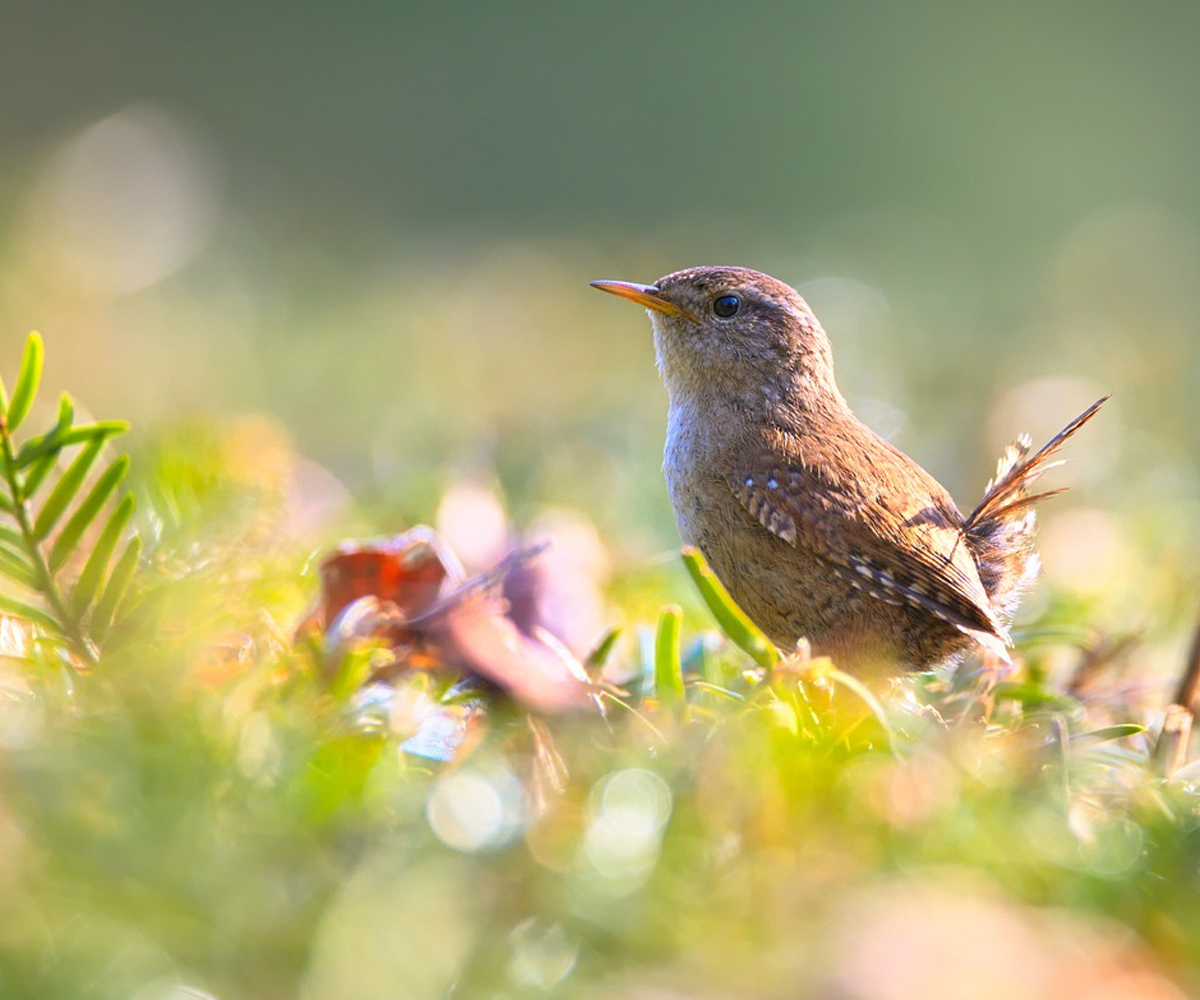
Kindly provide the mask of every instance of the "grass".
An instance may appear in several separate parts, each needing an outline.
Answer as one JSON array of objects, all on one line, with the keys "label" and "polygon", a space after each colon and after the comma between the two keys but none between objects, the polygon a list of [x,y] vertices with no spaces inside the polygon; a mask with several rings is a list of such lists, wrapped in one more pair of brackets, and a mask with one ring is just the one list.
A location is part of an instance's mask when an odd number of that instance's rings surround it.
[{"label": "grass", "polygon": [[[193,429],[143,451],[130,469],[141,555],[122,602],[103,611],[104,646],[90,643],[88,615],[30,625],[13,616],[0,620],[0,993],[9,998],[468,998],[1177,997],[1200,987],[1200,766],[1187,763],[1187,713],[1173,712],[1177,735],[1158,740],[1163,711],[1077,649],[1078,683],[1056,682],[1037,635],[1087,630],[1082,605],[1050,605],[1027,630],[1022,667],[1004,679],[974,669],[906,677],[873,691],[820,658],[781,657],[730,601],[694,551],[684,552],[684,572],[642,583],[664,611],[656,621],[638,619],[643,598],[616,603],[585,667],[601,682],[590,708],[543,715],[498,692],[463,686],[450,669],[407,671],[378,642],[351,643],[334,663],[320,642],[294,640],[293,627],[318,589],[311,549],[288,536],[270,447],[229,447],[225,431]],[[57,562],[69,588],[98,545],[115,550],[99,523],[69,539],[80,552]],[[388,668],[390,685],[362,681]],[[77,505],[93,496],[79,476]]]}]

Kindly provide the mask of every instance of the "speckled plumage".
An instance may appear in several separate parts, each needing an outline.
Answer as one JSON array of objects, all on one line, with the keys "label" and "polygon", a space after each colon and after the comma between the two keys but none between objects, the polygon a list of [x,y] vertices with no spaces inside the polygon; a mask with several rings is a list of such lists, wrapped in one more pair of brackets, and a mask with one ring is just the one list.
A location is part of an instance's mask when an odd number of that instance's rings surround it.
[{"label": "speckled plumage", "polygon": [[[702,267],[672,273],[649,287],[599,281],[597,285],[647,306],[653,324],[658,365],[670,399],[664,467],[669,493],[684,542],[697,545],[736,600],[778,645],[788,650],[802,637],[847,668],[900,665],[917,669],[958,656],[978,644],[1004,658],[1009,641],[1007,624],[1020,593],[1037,572],[1032,504],[1029,486],[1049,466],[1046,459],[1099,408],[1099,401],[1031,459],[1027,438],[1009,448],[979,507],[965,519],[945,490],[917,464],[857,420],[836,387],[829,339],[801,296],[787,285],[752,270],[729,267]],[[715,300],[732,295],[740,301],[736,315],[723,318],[714,311]]]}]

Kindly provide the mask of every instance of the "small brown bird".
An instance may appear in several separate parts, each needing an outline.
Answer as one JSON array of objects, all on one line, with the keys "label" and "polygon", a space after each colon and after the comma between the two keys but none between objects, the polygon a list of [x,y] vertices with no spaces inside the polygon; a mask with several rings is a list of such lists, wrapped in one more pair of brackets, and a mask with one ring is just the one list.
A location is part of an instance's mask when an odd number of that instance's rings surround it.
[{"label": "small brown bird", "polygon": [[980,504],[965,518],[944,488],[910,458],[858,421],[835,385],[830,340],[802,297],[789,286],[757,271],[736,267],[698,267],[669,274],[652,285],[597,280],[593,286],[646,306],[652,321],[658,364],[670,400],[663,470],[683,541],[698,546],[738,603],[785,651],[806,637],[816,651],[849,668],[926,667],[958,657],[979,645],[1008,660],[1009,622],[1018,599],[1038,572],[1032,504],[1060,490],[1033,494],[1030,486],[1052,464],[1046,461],[1106,400],[1098,400],[1033,456],[1026,436],[1007,448]]}]

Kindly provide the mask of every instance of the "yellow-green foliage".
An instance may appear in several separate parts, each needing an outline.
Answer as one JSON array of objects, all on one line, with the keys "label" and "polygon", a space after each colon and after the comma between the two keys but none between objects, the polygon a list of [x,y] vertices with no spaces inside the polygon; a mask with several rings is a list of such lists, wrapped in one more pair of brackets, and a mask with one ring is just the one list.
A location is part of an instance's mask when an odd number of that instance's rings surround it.
[{"label": "yellow-green foliage", "polygon": [[[308,551],[278,529],[282,506],[263,468],[285,465],[286,446],[254,427],[195,427],[142,446],[132,485],[143,501],[144,563],[120,608],[110,592],[132,568],[113,549],[129,528],[122,458],[89,475],[116,424],[73,425],[69,401],[49,434],[16,443],[41,352],[33,339],[7,409],[4,544],[31,574],[5,573],[22,595],[5,599],[0,668],[0,995],[7,1000],[210,996],[225,998],[765,997],[1082,996],[1173,997],[1200,971],[1200,851],[1193,766],[1167,776],[1150,751],[1155,715],[1124,686],[1104,682],[1079,698],[1048,680],[1038,648],[1054,628],[1085,630],[1084,613],[1056,605],[1024,631],[1028,669],[1002,682],[968,666],[871,691],[823,660],[777,656],[713,583],[695,552],[686,559],[703,599],[698,602],[682,572],[622,586],[689,607],[664,611],[656,632],[619,602],[610,612],[623,635],[601,641],[588,666],[609,671],[595,710],[539,719],[492,696],[483,741],[452,765],[401,749],[426,717],[465,701],[448,676],[417,674],[389,689],[334,686],[308,644],[293,645],[290,627],[315,589]],[[114,620],[103,647],[95,629]]]}]

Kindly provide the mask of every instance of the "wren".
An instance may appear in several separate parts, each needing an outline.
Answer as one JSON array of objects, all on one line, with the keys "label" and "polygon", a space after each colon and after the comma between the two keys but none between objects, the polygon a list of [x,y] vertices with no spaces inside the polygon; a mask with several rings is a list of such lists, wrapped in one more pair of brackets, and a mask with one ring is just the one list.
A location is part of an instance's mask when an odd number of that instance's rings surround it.
[{"label": "wren", "polygon": [[599,280],[592,285],[645,306],[652,321],[657,363],[670,400],[663,472],[684,543],[697,545],[739,605],[786,652],[802,639],[842,667],[859,670],[922,669],[958,658],[978,646],[1006,662],[1011,644],[1009,625],[1017,603],[1038,572],[1033,504],[1059,490],[1034,494],[1032,487],[1060,446],[1096,413],[1107,397],[1094,403],[1034,455],[1024,435],[1006,450],[979,504],[965,518],[945,489],[920,466],[857,419],[836,386],[830,341],[808,305],[793,288],[760,272],[738,267],[698,267],[671,273],[651,285]]}]

